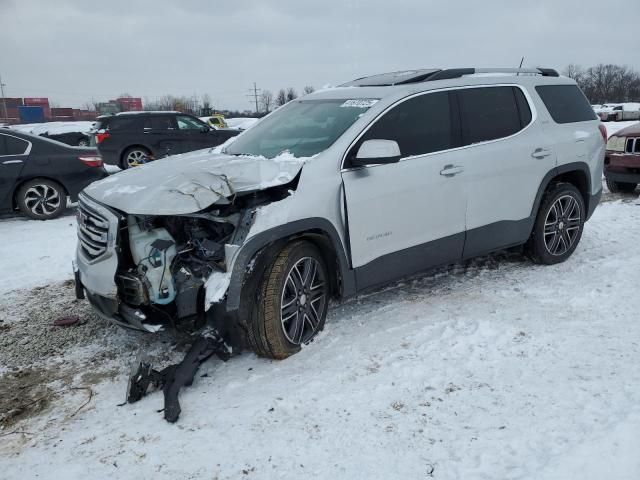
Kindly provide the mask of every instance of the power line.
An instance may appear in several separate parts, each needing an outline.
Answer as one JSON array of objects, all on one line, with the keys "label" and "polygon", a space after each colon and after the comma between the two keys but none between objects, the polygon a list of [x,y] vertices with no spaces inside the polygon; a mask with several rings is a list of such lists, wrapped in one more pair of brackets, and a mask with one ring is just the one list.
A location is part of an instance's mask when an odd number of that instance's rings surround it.
[{"label": "power line", "polygon": [[257,88],[256,82],[254,82],[253,85],[253,89],[250,89],[249,92],[253,92],[246,95],[249,98],[253,98],[253,101],[255,101],[255,110],[257,115],[259,112],[259,107],[258,102],[259,98],[259,94],[262,90]]}]

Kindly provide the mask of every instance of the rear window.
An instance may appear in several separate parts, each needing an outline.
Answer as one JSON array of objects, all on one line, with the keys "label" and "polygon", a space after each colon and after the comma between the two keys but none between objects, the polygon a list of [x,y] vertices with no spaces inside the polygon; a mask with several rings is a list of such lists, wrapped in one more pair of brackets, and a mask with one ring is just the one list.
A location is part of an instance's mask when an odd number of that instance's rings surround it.
[{"label": "rear window", "polygon": [[580,89],[574,85],[547,85],[543,86],[537,86],[536,90],[546,107],[555,122],[561,124],[594,120],[598,119],[596,115],[588,101]]},{"label": "rear window", "polygon": [[463,122],[463,140],[465,144],[470,144],[493,140],[510,136],[523,129],[531,120],[531,112],[525,98],[520,89],[509,86],[502,87],[486,87],[463,89],[458,91]]},{"label": "rear window", "polygon": [[102,119],[98,119],[94,127],[96,131],[104,129],[115,130],[123,130],[136,128],[138,124],[138,118],[130,117],[122,117],[115,116]]},{"label": "rear window", "polygon": [[28,147],[29,143],[26,141],[12,136],[4,135],[0,135],[0,155],[21,155],[25,153]]}]

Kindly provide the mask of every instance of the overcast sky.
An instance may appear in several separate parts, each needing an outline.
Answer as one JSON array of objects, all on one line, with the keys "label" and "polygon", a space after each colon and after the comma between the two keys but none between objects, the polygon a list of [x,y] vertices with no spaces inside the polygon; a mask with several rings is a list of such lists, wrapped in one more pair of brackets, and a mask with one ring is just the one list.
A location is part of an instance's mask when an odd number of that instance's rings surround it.
[{"label": "overcast sky", "polygon": [[468,0],[464,1],[400,0],[105,0],[0,0],[0,73],[9,97],[46,96],[59,105],[78,107],[91,98],[102,102],[125,92],[148,99],[165,94],[186,95],[209,93],[218,108],[252,108],[246,95],[255,80],[259,88],[274,90],[292,85],[299,91],[306,85],[320,87],[379,72],[424,67],[516,66],[525,55],[525,65],[561,68],[572,62],[587,66],[602,62],[625,64],[640,70],[640,10],[637,0],[623,0],[609,3],[598,0]]}]

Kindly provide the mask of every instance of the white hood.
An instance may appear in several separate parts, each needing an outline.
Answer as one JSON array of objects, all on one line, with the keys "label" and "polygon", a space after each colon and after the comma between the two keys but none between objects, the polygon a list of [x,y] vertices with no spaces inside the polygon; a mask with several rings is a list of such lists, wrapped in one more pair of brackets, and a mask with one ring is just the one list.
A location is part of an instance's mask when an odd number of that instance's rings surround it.
[{"label": "white hood", "polygon": [[138,167],[129,169],[92,184],[84,190],[87,195],[104,204],[129,214],[152,215],[173,215],[193,213],[202,210],[223,199],[222,203],[228,203],[235,193],[259,190],[288,183],[293,180],[308,159],[296,158],[289,154],[283,154],[275,158],[235,156],[211,153],[211,149],[206,149],[161,159]]}]

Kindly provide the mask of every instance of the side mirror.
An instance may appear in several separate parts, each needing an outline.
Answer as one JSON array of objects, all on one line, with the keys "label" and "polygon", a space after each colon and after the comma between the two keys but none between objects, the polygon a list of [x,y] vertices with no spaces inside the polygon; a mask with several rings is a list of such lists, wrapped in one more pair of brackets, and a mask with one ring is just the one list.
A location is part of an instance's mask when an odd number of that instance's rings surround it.
[{"label": "side mirror", "polygon": [[354,166],[362,166],[380,164],[385,164],[396,163],[401,159],[401,154],[399,146],[397,142],[392,140],[376,139],[364,141],[359,149],[355,158],[350,162]]}]

